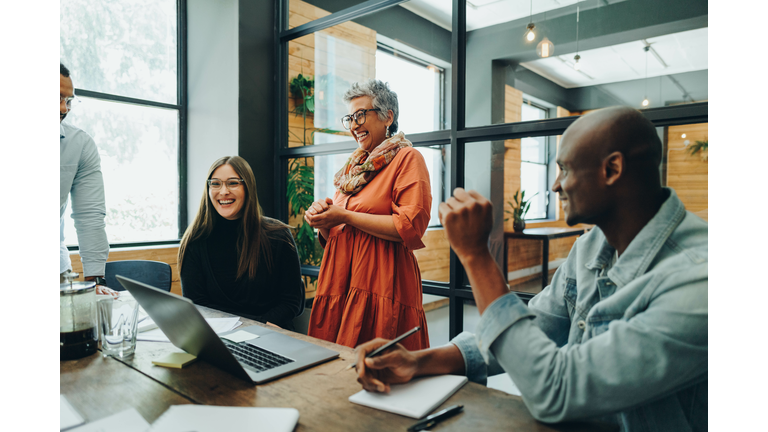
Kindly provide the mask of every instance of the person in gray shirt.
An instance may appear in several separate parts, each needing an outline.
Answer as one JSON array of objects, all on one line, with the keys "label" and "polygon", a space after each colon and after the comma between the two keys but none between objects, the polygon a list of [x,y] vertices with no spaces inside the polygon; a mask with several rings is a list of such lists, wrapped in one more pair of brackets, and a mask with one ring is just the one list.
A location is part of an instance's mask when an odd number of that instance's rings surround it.
[{"label": "person in gray shirt", "polygon": [[484,384],[487,376],[507,372],[519,389],[533,417],[546,423],[595,418],[617,423],[622,431],[707,431],[708,425],[708,223],[686,210],[674,190],[661,186],[659,169],[663,149],[654,126],[639,111],[623,106],[594,111],[576,120],[563,134],[557,158],[560,171],[551,189],[559,195],[568,226],[584,222],[596,226],[576,241],[565,263],[558,268],[550,285],[525,305],[509,288],[487,245],[493,221],[491,203],[477,192],[456,188],[454,196],[439,206],[440,218],[451,246],[466,270],[481,317],[474,334],[463,332],[443,347],[411,352],[399,346],[376,358],[363,357],[387,341],[374,340],[357,348],[358,381],[369,391],[388,392],[391,384],[406,382],[419,375],[466,374],[470,380]]},{"label": "person in gray shirt", "polygon": [[105,228],[105,197],[103,179],[100,167],[100,158],[94,141],[88,134],[64,121],[75,99],[74,89],[69,70],[60,63],[60,281],[65,273],[71,272],[72,268],[64,237],[64,216],[70,195],[72,203],[72,216],[77,234],[80,254],[83,266],[83,276],[86,281],[95,281],[97,285],[97,294],[117,294],[105,286],[104,276],[109,249]]}]

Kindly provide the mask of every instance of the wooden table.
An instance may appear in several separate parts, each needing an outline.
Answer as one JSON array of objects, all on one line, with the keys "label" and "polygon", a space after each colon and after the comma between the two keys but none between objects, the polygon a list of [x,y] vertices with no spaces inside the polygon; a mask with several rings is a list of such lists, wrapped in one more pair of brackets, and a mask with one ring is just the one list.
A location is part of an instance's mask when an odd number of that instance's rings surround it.
[{"label": "wooden table", "polygon": [[60,393],[65,395],[70,404],[89,422],[101,419],[133,407],[149,422],[153,422],[172,405],[192,404],[193,401],[169,389],[162,384],[112,358],[103,358],[100,351],[88,357],[76,360],[60,361]]},{"label": "wooden table", "polygon": [[[108,416],[132,405],[151,423],[171,405],[191,403],[226,406],[293,407],[301,413],[296,431],[403,431],[417,420],[349,403],[348,397],[361,390],[353,370],[343,371],[354,358],[353,349],[284,330],[277,330],[292,336],[340,352],[339,358],[262,385],[251,385],[203,361],[198,361],[180,370],[155,366],[150,361],[177,350],[171,343],[138,341],[134,358],[126,361],[102,358],[100,352],[82,360],[61,362],[61,391],[89,421]],[[464,404],[464,412],[440,424],[436,429],[440,431],[491,430],[544,431],[614,431],[616,427],[604,424],[578,423],[548,425],[534,420],[520,398],[470,382],[444,403],[442,408],[455,404]],[[231,315],[211,309],[199,307],[205,317],[226,317]],[[241,317],[243,327],[261,324]],[[104,402],[118,400],[117,404]]]},{"label": "wooden table", "polygon": [[505,280],[508,276],[508,259],[507,240],[511,238],[515,239],[532,240],[541,240],[543,245],[542,258],[542,290],[548,286],[549,240],[565,237],[583,235],[586,230],[582,228],[565,228],[545,227],[543,228],[535,228],[525,229],[521,232],[504,232],[503,262],[504,274]]}]

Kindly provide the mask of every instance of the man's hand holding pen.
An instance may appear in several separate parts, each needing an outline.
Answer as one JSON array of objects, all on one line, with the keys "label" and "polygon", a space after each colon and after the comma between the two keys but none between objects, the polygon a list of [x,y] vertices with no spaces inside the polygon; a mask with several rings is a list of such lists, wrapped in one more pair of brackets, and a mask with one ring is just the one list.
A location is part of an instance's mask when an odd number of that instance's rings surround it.
[{"label": "man's hand holding pen", "polygon": [[389,393],[391,384],[397,384],[409,382],[417,375],[418,367],[418,360],[415,354],[407,350],[400,344],[394,345],[384,353],[376,357],[366,358],[368,354],[390,341],[378,338],[356,347],[356,367],[358,376],[357,380],[366,391]]}]

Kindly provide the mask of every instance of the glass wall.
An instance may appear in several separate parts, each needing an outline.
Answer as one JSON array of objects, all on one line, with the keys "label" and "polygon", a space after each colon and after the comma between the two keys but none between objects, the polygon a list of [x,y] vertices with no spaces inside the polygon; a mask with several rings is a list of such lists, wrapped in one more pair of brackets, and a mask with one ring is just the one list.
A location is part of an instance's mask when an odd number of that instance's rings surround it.
[{"label": "glass wall", "polygon": [[[435,189],[437,164],[442,164],[442,201],[450,196],[454,186],[477,190],[494,202],[494,219],[489,247],[512,288],[525,302],[541,290],[542,260],[547,259],[550,276],[566,258],[576,237],[551,240],[547,258],[540,242],[528,242],[507,238],[513,230],[516,193],[530,203],[525,219],[527,227],[567,227],[556,195],[550,190],[558,171],[555,160],[561,135],[576,117],[606,106],[622,105],[640,108],[656,124],[666,150],[660,173],[665,184],[682,189],[693,182],[697,185],[679,195],[690,209],[706,219],[706,163],[699,152],[691,156],[690,144],[706,141],[708,69],[706,3],[693,3],[684,10],[664,0],[550,1],[511,7],[509,2],[463,2],[443,0],[413,0],[373,12],[359,9],[356,0],[290,0],[291,28],[300,23],[293,16],[308,5],[322,10],[350,20],[331,27],[305,19],[313,34],[296,38],[283,28],[288,59],[285,87],[291,86],[298,74],[314,79],[312,121],[295,111],[303,102],[289,92],[287,138],[277,146],[281,158],[288,163],[303,156],[314,156],[314,195],[332,195],[330,175],[357,146],[348,135],[336,131],[340,115],[348,114],[340,101],[343,87],[354,80],[376,77],[388,81],[400,96],[403,131],[413,135],[429,166],[433,192],[432,222],[424,238],[434,241],[426,248],[415,252],[421,268],[428,315],[447,316],[449,323],[429,332],[442,341],[475,324],[479,315],[471,300],[471,289],[459,261],[451,257],[449,245],[436,221],[437,193]],[[430,256],[440,255],[439,271],[425,266]],[[467,5],[458,18],[452,15],[454,4]],[[530,42],[525,34],[528,24],[535,24]],[[325,144],[329,150],[308,148],[310,144]],[[311,139],[296,139],[308,132]],[[466,20],[466,32],[459,27]]]},{"label": "glass wall", "polygon": [[[334,143],[350,141],[351,137],[340,121],[343,116],[349,114],[347,105],[343,100],[344,93],[355,83],[374,78],[389,83],[390,89],[398,94],[399,110],[399,130],[407,134],[445,129],[445,69],[450,63],[450,57],[442,60],[436,56],[445,56],[447,50],[426,46],[427,50],[421,50],[403,42],[404,38],[389,26],[384,24],[405,14],[424,23],[428,22],[402,8],[397,7],[318,31],[295,39],[288,42],[288,87],[289,147]],[[291,0],[290,5],[291,23],[297,22],[298,16],[309,17],[325,16],[324,5],[333,8],[337,3],[320,1],[306,2]],[[439,29],[444,40],[442,45],[449,44],[450,33]],[[409,36],[416,41],[423,35],[419,32]]]}]

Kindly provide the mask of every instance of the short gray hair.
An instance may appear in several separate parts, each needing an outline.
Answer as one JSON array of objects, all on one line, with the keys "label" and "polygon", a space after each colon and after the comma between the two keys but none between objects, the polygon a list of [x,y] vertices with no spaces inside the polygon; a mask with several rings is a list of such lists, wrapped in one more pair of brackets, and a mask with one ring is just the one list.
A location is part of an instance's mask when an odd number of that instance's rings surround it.
[{"label": "short gray hair", "polygon": [[398,129],[399,106],[398,101],[397,94],[389,89],[389,84],[375,79],[369,79],[361,83],[357,82],[353,83],[350,89],[346,91],[343,97],[344,102],[348,104],[354,99],[360,97],[367,96],[371,98],[373,107],[379,109],[378,114],[379,118],[383,121],[387,121],[389,109],[393,112],[393,122],[389,129],[390,133],[395,134]]}]

